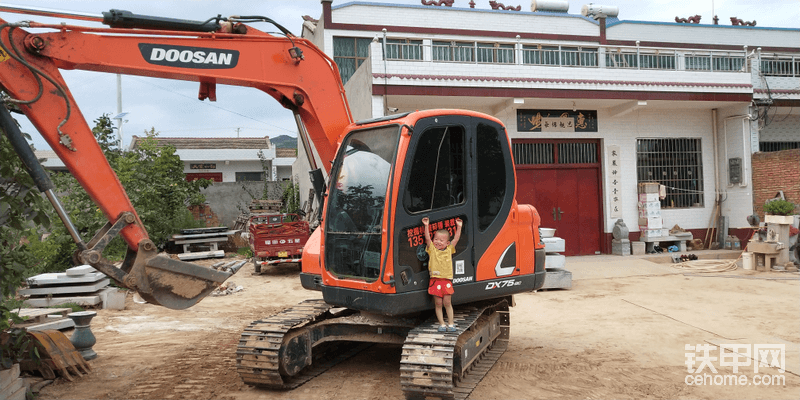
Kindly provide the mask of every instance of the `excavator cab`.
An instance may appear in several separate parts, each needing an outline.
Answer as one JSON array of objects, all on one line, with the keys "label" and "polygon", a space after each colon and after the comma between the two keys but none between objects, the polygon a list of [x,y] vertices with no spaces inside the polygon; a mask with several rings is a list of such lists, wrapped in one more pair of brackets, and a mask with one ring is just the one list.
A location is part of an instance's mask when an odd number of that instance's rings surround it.
[{"label": "excavator cab", "polygon": [[[422,217],[431,218],[431,230],[446,229],[453,236],[457,217],[464,221],[462,235],[454,255],[454,305],[529,291],[542,286],[544,277],[544,255],[538,239],[538,217],[530,206],[519,207],[514,200],[515,178],[510,144],[503,125],[495,118],[475,112],[456,110],[437,110],[402,114],[365,121],[352,125],[344,137],[332,169],[322,233],[321,284],[317,285],[328,304],[389,315],[403,315],[433,308],[427,289],[429,279]],[[314,264],[306,268],[304,259],[304,275],[313,274]],[[302,282],[312,282],[307,275]]]}]

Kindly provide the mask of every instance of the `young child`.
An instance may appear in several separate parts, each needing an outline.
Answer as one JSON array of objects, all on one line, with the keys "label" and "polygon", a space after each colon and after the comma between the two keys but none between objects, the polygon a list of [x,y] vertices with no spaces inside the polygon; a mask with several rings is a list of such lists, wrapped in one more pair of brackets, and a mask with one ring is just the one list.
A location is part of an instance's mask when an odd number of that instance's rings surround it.
[{"label": "young child", "polygon": [[[456,218],[456,232],[451,242],[449,231],[444,229],[436,231],[431,239],[428,216],[421,219],[425,229],[426,250],[429,255],[429,269],[430,277],[428,293],[434,296],[435,306],[435,312],[440,325],[438,332],[456,332],[453,320],[453,310],[451,302],[451,295],[455,292],[452,285],[453,273],[452,254],[455,253],[455,248],[460,238],[463,221]],[[447,310],[448,326],[444,323],[442,307]]]}]

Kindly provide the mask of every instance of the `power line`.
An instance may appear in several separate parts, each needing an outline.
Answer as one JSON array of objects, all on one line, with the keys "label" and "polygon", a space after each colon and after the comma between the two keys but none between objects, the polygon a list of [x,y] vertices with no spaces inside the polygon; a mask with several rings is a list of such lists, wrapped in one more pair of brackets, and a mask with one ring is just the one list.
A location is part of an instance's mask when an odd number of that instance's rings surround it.
[{"label": "power line", "polygon": [[[291,130],[259,120],[232,110],[227,109],[210,102],[200,102],[202,104],[216,108],[239,116],[245,118],[279,129],[284,131],[294,133],[298,132]],[[173,94],[196,101],[197,99],[185,95],[179,92],[168,89],[153,83],[146,80],[140,79],[134,76],[133,78],[138,81],[155,87]]]}]

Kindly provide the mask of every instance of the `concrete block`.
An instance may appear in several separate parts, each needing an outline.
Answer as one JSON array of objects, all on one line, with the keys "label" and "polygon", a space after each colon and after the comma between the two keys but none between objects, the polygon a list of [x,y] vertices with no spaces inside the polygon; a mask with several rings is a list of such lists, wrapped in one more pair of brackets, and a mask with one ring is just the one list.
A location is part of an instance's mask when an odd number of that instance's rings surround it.
[{"label": "concrete block", "polygon": [[635,255],[645,255],[646,253],[646,242],[635,241],[631,242],[631,246],[632,254]]},{"label": "concrete block", "polygon": [[559,253],[565,251],[565,240],[561,238],[554,237],[552,238],[541,238],[542,242],[544,242],[545,246],[545,253]]},{"label": "concrete block", "polygon": [[566,263],[566,256],[559,254],[546,254],[545,267],[547,269],[560,269],[565,267]]},{"label": "concrete block", "polygon": [[102,304],[103,309],[124,310],[125,308],[125,301],[127,293],[127,290],[125,290],[114,288],[108,288],[101,293]]},{"label": "concrete block", "polygon": [[22,387],[17,390],[17,391],[10,395],[9,394],[8,400],[26,400],[27,387]]},{"label": "concrete block", "polygon": [[211,258],[220,258],[224,257],[224,250],[218,250],[216,251],[201,252],[187,253],[183,253],[177,255],[180,260],[189,260]]},{"label": "concrete block", "polygon": [[546,270],[545,281],[541,289],[571,289],[571,283],[572,273],[564,269],[555,269],[553,270]]}]

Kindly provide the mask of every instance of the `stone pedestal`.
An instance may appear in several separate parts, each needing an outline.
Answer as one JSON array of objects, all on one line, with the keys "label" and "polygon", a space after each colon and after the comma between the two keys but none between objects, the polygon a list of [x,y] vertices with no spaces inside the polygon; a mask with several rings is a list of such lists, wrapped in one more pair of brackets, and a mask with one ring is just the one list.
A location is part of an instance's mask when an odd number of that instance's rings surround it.
[{"label": "stone pedestal", "polygon": [[631,244],[629,239],[612,239],[612,254],[624,256],[631,255]]},{"label": "stone pedestal", "polygon": [[75,330],[70,340],[78,352],[82,355],[85,360],[91,360],[97,357],[97,353],[91,348],[96,342],[96,338],[90,329],[90,324],[91,320],[97,313],[93,311],[83,311],[68,314],[67,316],[75,322]]}]

